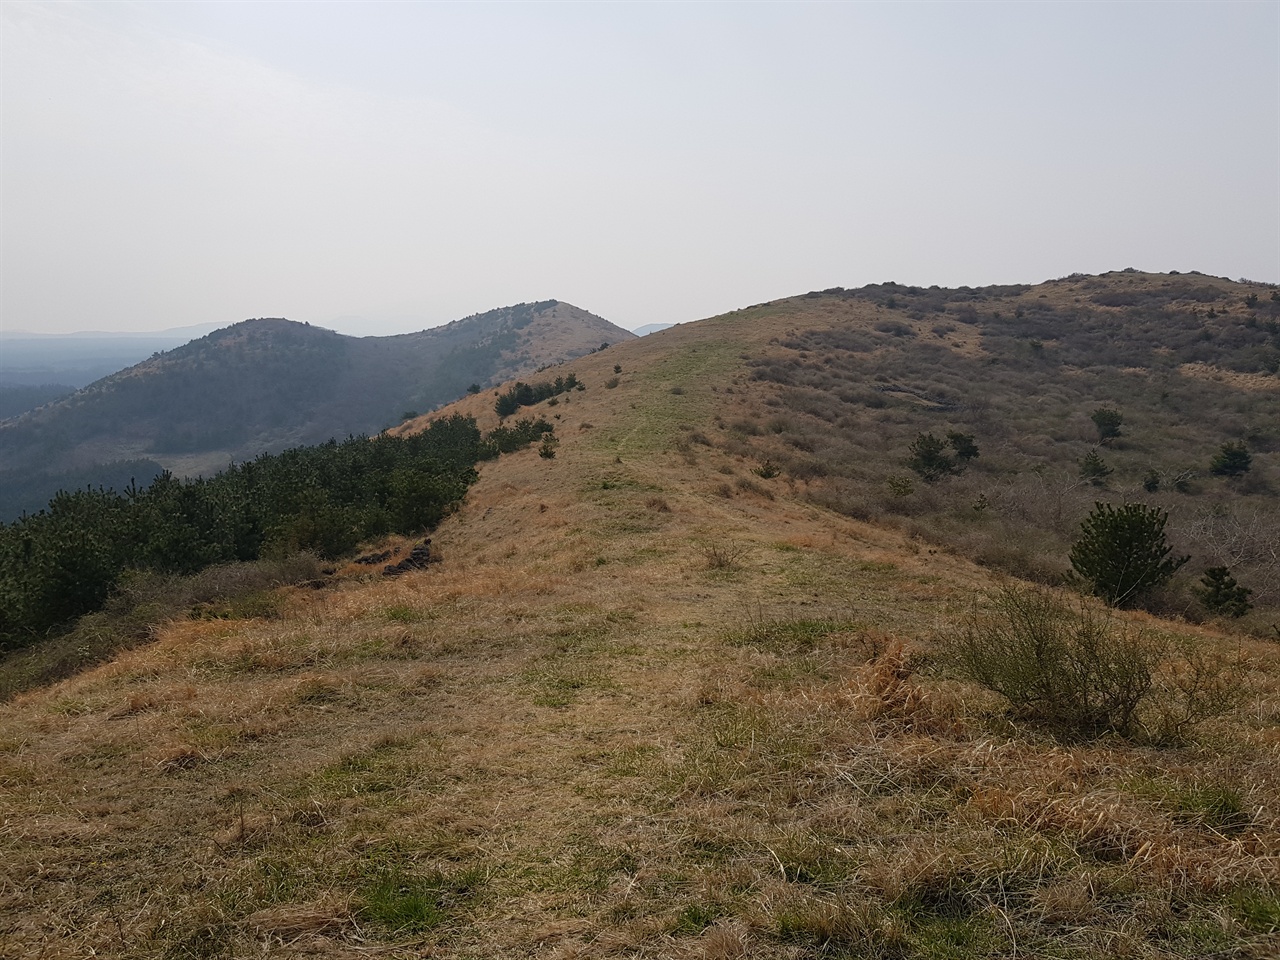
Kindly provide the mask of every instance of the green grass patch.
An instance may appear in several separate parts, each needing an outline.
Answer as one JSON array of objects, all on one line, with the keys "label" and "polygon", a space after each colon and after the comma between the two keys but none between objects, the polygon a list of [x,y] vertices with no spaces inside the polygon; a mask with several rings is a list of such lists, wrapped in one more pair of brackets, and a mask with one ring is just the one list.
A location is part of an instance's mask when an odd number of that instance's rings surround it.
[{"label": "green grass patch", "polygon": [[1258,889],[1245,889],[1236,892],[1232,898],[1232,905],[1239,922],[1252,932],[1260,934],[1280,934],[1280,892]]},{"label": "green grass patch", "polygon": [[380,856],[362,868],[357,889],[358,917],[393,936],[435,931],[446,926],[460,924],[486,881],[485,872],[478,868],[465,868],[448,872],[436,870],[421,873],[402,863],[387,862]]},{"label": "green grass patch", "polygon": [[697,903],[693,903],[683,908],[677,917],[672,932],[685,935],[697,935],[725,915],[725,911],[720,906]]},{"label": "green grass patch", "polygon": [[336,763],[318,772],[314,778],[317,783],[328,788],[329,792],[344,795],[370,795],[383,794],[407,788],[417,780],[421,773],[421,766],[405,755],[413,742],[406,740],[392,740],[347,755]]},{"label": "green grass patch", "polygon": [[388,623],[409,624],[431,620],[436,618],[434,614],[406,604],[395,604],[382,608],[379,612],[380,618]]},{"label": "green grass patch", "polygon": [[775,619],[753,618],[747,625],[726,635],[726,641],[735,646],[751,646],[777,653],[809,652],[819,648],[834,635],[851,630],[854,626],[846,622],[827,619]]}]

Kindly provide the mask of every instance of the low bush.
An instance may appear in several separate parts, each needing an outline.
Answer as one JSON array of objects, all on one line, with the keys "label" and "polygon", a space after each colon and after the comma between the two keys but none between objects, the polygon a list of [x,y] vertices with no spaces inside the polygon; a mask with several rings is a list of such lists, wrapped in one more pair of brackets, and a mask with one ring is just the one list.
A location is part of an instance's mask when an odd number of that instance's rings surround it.
[{"label": "low bush", "polygon": [[1045,589],[1011,587],[997,594],[989,610],[975,613],[944,643],[946,657],[960,675],[999,694],[1009,702],[1015,719],[1036,724],[1064,737],[1095,737],[1109,732],[1129,736],[1138,731],[1138,707],[1154,686],[1154,671],[1163,651],[1159,644],[1083,602],[1072,608]]},{"label": "low bush", "polygon": [[1183,742],[1200,722],[1228,713],[1238,703],[1243,686],[1243,662],[1238,655],[1188,641],[1168,642],[1127,624],[1108,611],[1082,601],[1070,605],[1043,588],[1023,587],[1001,590],[988,609],[972,613],[959,629],[944,639],[942,660],[961,678],[980,684],[1009,701],[1011,718],[1041,727],[1063,740],[1086,739],[1109,734],[1143,738],[1158,743]]}]

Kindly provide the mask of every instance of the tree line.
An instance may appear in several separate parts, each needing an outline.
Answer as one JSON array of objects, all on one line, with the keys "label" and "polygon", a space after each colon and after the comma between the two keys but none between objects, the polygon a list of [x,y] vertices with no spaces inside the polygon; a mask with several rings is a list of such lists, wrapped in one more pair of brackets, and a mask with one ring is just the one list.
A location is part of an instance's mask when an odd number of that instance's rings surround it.
[{"label": "tree line", "polygon": [[179,479],[166,471],[144,488],[132,483],[121,492],[101,487],[59,492],[44,510],[0,527],[0,652],[26,646],[77,617],[101,607],[124,572],[131,569],[188,575],[215,564],[306,550],[331,559],[353,550],[360,541],[392,532],[412,535],[431,529],[455,507],[477,475],[476,464],[540,439],[553,430],[545,419],[524,419],[483,436],[472,418],[455,416],[436,421],[421,433],[408,437],[356,437],[259,456],[208,478]]}]

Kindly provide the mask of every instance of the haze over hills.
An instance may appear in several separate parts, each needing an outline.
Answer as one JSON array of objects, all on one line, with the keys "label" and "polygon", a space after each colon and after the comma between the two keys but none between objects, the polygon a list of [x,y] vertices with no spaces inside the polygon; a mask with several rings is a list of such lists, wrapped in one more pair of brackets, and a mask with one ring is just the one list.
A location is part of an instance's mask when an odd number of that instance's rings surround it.
[{"label": "haze over hills", "polygon": [[219,328],[217,324],[205,324],[144,333],[114,333],[91,331],[68,334],[45,334],[28,331],[0,331],[0,389],[19,386],[62,385],[68,392],[141,361],[153,353],[171,349]]},{"label": "haze over hills", "polygon": [[102,465],[116,464],[102,475],[117,484],[132,471],[144,481],[160,467],[184,476],[207,473],[266,451],[377,431],[400,421],[406,413],[424,412],[463,395],[472,386],[484,387],[633,338],[633,334],[567,303],[548,301],[493,310],[421,332],[395,336],[357,338],[285,319],[248,320],[216,331],[95,382],[64,399],[0,424],[4,468],[0,485],[8,493],[7,516],[40,508],[57,487],[94,483]]}]

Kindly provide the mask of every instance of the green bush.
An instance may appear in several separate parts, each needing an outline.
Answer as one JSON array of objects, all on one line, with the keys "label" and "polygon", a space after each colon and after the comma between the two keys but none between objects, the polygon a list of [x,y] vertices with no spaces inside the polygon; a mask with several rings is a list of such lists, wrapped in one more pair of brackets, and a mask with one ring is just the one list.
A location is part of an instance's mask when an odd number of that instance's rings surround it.
[{"label": "green bush", "polygon": [[1098,431],[1099,441],[1104,443],[1108,440],[1120,436],[1123,417],[1120,411],[1107,407],[1100,407],[1091,415],[1091,419],[1094,423]]},{"label": "green bush", "polygon": [[1207,569],[1202,578],[1202,586],[1198,593],[1203,604],[1211,613],[1222,614],[1236,618],[1243,616],[1252,607],[1248,599],[1253,591],[1240,585],[1224,565]]},{"label": "green bush", "polygon": [[1219,453],[1215,455],[1211,462],[1210,471],[1215,475],[1231,477],[1238,477],[1248,472],[1251,467],[1252,458],[1243,442],[1228,443],[1223,445]]},{"label": "green bush", "polygon": [[1089,453],[1080,461],[1079,468],[1080,477],[1096,486],[1101,486],[1105,484],[1106,477],[1112,473],[1113,469],[1107,465],[1095,449]]},{"label": "green bush", "polygon": [[989,610],[972,614],[958,632],[944,640],[945,655],[961,677],[980,684],[1009,700],[1014,718],[1041,726],[1064,738],[1092,737],[1108,733],[1130,736],[1138,731],[1138,707],[1151,691],[1162,647],[1144,634],[1130,629],[1111,615],[1084,602],[1070,607],[1046,590],[1035,588],[1007,588],[996,596]]},{"label": "green bush", "polygon": [[944,477],[958,472],[956,461],[946,452],[947,446],[946,442],[929,433],[918,435],[909,448],[910,455],[905,464],[929,483],[936,482]]},{"label": "green bush", "polygon": [[1106,503],[1097,502],[1093,511],[1082,523],[1080,535],[1071,549],[1069,557],[1073,569],[1086,583],[1094,594],[1114,606],[1130,606],[1136,604],[1150,591],[1166,583],[1190,557],[1170,558],[1171,548],[1166,542],[1164,531],[1168,516],[1164,511],[1138,503],[1126,504],[1118,508]]}]

